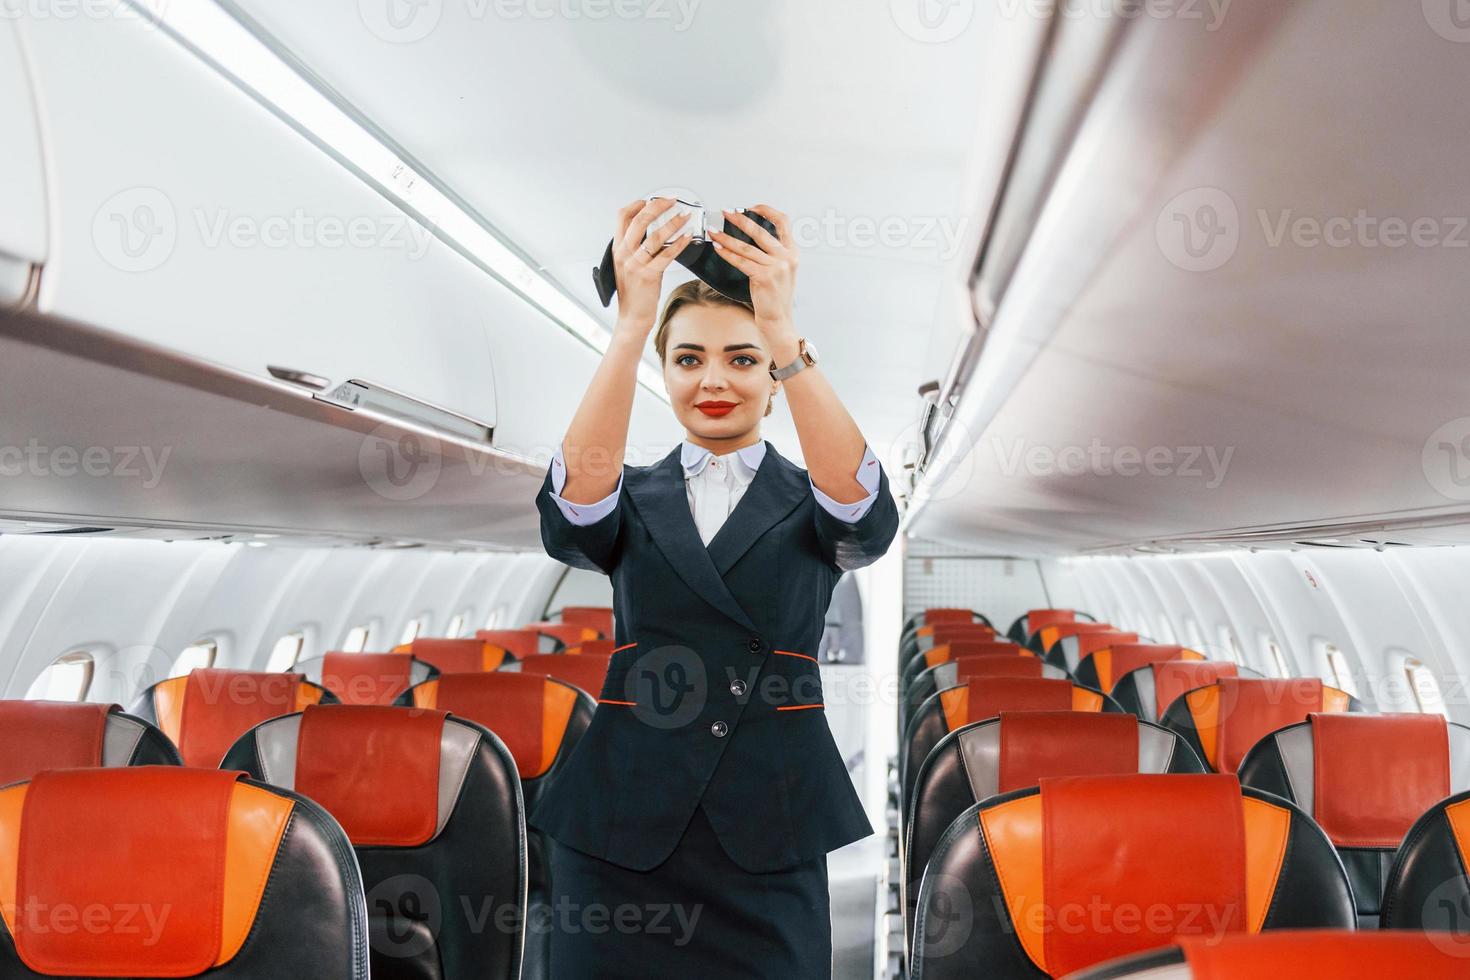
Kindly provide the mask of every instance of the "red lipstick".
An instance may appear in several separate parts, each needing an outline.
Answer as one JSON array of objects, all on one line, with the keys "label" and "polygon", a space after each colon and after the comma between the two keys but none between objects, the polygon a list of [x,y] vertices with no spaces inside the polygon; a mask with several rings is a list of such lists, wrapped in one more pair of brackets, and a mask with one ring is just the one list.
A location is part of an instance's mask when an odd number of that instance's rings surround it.
[{"label": "red lipstick", "polygon": [[722,417],[726,415],[736,407],[736,403],[714,400],[703,401],[694,406],[707,416],[712,417]]}]

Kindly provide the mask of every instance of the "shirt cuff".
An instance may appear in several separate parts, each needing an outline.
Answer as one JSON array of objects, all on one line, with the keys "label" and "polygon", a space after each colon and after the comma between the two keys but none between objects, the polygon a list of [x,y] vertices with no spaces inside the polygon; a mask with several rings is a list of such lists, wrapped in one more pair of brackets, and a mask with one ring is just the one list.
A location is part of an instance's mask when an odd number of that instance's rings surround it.
[{"label": "shirt cuff", "polygon": [[856,523],[864,517],[875,501],[880,483],[880,471],[878,462],[870,447],[865,444],[865,452],[855,477],[862,486],[869,491],[864,499],[851,503],[839,503],[822,491],[809,479],[813,493],[818,503],[832,516],[846,523]]},{"label": "shirt cuff", "polygon": [[621,471],[615,489],[606,497],[592,504],[578,504],[569,502],[558,495],[564,486],[566,473],[562,447],[558,445],[551,464],[553,491],[550,496],[570,524],[578,526],[587,526],[597,522],[612,512],[617,505],[621,490],[622,480]]}]

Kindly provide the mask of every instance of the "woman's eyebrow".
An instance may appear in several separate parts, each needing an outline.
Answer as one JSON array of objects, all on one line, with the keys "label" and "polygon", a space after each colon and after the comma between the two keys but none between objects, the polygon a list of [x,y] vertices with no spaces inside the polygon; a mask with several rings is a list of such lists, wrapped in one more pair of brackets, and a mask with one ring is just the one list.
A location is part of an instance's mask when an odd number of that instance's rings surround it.
[{"label": "woman's eyebrow", "polygon": [[[759,345],[752,343],[738,344],[724,346],[724,352],[732,352],[740,350],[751,349],[760,350]],[[705,352],[704,346],[698,344],[686,343],[677,344],[673,349],[687,349]]]}]

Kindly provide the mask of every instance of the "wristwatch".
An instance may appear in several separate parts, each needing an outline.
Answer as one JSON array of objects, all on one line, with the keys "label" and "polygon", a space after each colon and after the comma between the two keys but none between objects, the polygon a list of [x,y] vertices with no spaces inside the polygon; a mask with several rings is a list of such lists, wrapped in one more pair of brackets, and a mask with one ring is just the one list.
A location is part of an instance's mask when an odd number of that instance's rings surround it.
[{"label": "wristwatch", "polygon": [[799,355],[790,365],[769,371],[772,379],[776,381],[783,381],[810,366],[815,366],[818,362],[818,352],[816,346],[803,338],[799,338]]}]

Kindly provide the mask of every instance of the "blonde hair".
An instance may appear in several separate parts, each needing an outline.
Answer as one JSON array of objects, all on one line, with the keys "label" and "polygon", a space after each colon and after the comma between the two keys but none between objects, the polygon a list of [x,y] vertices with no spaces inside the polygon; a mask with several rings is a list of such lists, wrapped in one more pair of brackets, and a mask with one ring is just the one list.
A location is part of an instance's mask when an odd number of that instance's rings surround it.
[{"label": "blonde hair", "polygon": [[[688,306],[727,307],[741,308],[754,315],[753,305],[726,296],[700,280],[696,279],[684,283],[672,290],[666,301],[659,319],[654,337],[654,344],[661,366],[666,361],[669,327],[673,316],[681,309]],[[768,402],[764,415],[769,416],[773,410],[774,392]],[[773,370],[776,366],[773,360],[770,365]]]}]

